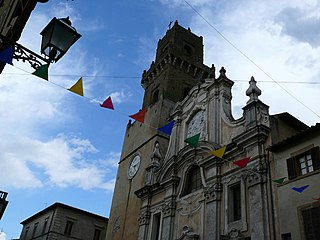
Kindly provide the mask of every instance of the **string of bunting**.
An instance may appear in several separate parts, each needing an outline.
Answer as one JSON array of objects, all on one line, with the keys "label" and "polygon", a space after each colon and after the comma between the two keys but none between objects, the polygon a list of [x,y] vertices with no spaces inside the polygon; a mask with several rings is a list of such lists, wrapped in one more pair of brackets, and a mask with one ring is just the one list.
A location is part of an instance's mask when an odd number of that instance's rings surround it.
[{"label": "string of bunting", "polygon": [[[223,158],[224,154],[226,150],[226,146],[221,147],[221,148],[211,151],[210,154],[215,156],[226,162],[231,162],[231,161],[228,160]],[[200,133],[197,134],[186,139],[185,140],[186,143],[195,148],[198,146],[200,137]],[[240,167],[240,168],[244,168],[247,166],[251,159],[251,157],[245,157],[245,158],[238,160],[232,162],[234,164]],[[253,173],[259,174],[269,179],[278,184],[283,184],[286,178],[287,177],[283,177],[278,179],[271,179],[261,174],[254,171],[251,171]],[[301,193],[310,186],[308,185],[303,185],[305,186],[297,187],[292,187],[291,189],[299,193]],[[313,198],[313,200],[315,200],[320,201],[320,198]],[[247,170],[250,171],[249,169]]]},{"label": "string of bunting", "polygon": [[[0,61],[8,64],[13,65],[13,47],[11,46],[0,52]],[[46,64],[41,66],[36,70],[32,74],[49,82],[49,75],[48,73],[49,65]],[[84,97],[83,82],[83,78],[81,77],[74,85],[67,89],[68,90],[80,96]],[[142,109],[136,113],[128,116],[131,118],[139,122],[144,123],[145,117],[146,112],[147,114],[147,109]],[[155,129],[168,135],[171,135],[174,124],[174,120],[167,124],[162,127],[158,128],[150,127]],[[195,148],[198,147],[199,142],[200,138],[200,133],[197,134],[186,139],[185,140],[186,143]],[[229,161],[223,158],[224,154],[226,150],[226,146],[210,152],[213,155],[219,158],[224,161],[229,162]],[[246,167],[250,161],[251,157],[245,157],[245,158],[231,162],[234,164],[242,168]],[[112,110],[116,110],[115,109],[110,95],[100,106],[100,107]],[[292,190],[301,193],[310,186],[308,185],[298,187],[293,187]],[[283,177],[275,180],[269,179],[278,184],[283,184],[286,178],[287,177]],[[320,201],[320,198],[313,198],[313,200]],[[57,86],[64,88],[58,84]]]}]

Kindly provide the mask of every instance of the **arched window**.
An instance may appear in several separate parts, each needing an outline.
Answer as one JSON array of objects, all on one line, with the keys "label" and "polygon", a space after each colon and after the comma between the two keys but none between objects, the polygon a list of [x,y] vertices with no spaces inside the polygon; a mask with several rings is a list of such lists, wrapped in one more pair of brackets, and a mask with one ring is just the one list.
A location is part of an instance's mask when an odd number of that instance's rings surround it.
[{"label": "arched window", "polygon": [[194,165],[189,170],[186,176],[186,181],[185,190],[183,195],[186,195],[198,190],[202,188],[202,183],[200,169],[198,166]]}]

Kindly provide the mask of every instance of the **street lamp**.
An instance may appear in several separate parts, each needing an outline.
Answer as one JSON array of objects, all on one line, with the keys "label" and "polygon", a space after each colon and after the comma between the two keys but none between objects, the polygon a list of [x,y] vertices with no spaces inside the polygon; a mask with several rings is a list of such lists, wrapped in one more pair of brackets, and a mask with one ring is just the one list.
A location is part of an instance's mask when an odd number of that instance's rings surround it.
[{"label": "street lamp", "polygon": [[69,17],[65,18],[58,19],[54,17],[49,23],[42,31],[40,34],[42,35],[41,54],[45,55],[44,57],[17,43],[12,41],[6,37],[0,34],[0,38],[5,46],[14,46],[13,54],[13,58],[17,60],[27,61],[34,69],[37,69],[45,64],[49,65],[49,64],[53,62],[57,62],[68,50],[81,36],[71,24]]},{"label": "street lamp", "polygon": [[71,22],[68,18],[70,17],[58,19],[54,17],[49,23],[42,31],[40,34],[42,35],[41,53],[48,57],[49,60],[52,61],[57,62],[68,50],[81,36],[76,30],[75,28],[71,26]]}]

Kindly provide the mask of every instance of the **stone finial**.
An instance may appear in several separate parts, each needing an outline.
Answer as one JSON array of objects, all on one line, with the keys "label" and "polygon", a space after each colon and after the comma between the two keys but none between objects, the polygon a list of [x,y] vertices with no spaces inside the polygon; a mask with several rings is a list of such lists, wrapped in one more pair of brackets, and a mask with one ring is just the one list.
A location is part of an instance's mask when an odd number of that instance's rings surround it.
[{"label": "stone finial", "polygon": [[255,81],[254,77],[251,77],[251,80],[249,82],[250,85],[246,92],[246,95],[250,97],[249,101],[247,102],[255,101],[253,100],[258,100],[258,98],[261,94],[261,91],[256,85],[257,82]]},{"label": "stone finial", "polygon": [[220,74],[219,78],[222,77],[226,77],[226,71],[223,66],[222,68],[221,66],[220,72],[219,70]]}]

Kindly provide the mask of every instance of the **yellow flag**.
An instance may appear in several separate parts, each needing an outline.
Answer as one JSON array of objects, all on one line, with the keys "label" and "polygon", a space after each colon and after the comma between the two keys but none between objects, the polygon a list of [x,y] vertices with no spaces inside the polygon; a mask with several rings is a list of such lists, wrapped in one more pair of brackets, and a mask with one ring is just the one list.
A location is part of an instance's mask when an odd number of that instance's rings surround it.
[{"label": "yellow flag", "polygon": [[222,158],[225,152],[226,148],[226,146],[225,146],[223,147],[222,147],[216,150],[212,151],[211,150],[211,154],[219,158]]},{"label": "yellow flag", "polygon": [[67,90],[69,90],[79,95],[84,96],[83,91],[83,89],[82,76],[72,87]]}]

